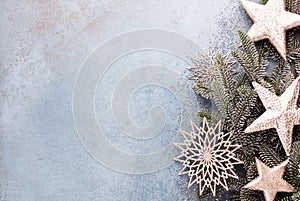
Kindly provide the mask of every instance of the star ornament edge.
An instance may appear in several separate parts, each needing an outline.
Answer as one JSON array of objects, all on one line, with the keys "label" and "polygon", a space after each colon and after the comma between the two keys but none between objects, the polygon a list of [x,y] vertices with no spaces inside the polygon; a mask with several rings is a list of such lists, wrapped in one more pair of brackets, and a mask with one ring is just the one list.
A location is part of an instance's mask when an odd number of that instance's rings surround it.
[{"label": "star ornament edge", "polygon": [[[238,177],[234,170],[234,165],[240,164],[244,163],[236,157],[235,151],[241,147],[241,145],[233,144],[230,140],[234,132],[232,131],[227,133],[221,132],[221,120],[214,126],[210,127],[206,118],[204,118],[201,126],[198,127],[195,123],[191,121],[192,131],[188,132],[180,129],[180,133],[184,136],[184,141],[179,143],[177,142],[173,144],[180,149],[180,155],[172,159],[183,164],[183,166],[179,173],[179,175],[187,174],[189,178],[188,187],[189,188],[196,183],[199,189],[199,194],[202,195],[203,191],[207,188],[212,192],[213,196],[216,196],[216,190],[217,186],[222,186],[228,191],[227,179],[230,177],[238,179]],[[220,163],[225,164],[224,166],[217,165]]]},{"label": "star ornament edge", "polygon": [[[253,22],[253,24],[247,33],[252,41],[255,42],[266,39],[268,39],[270,42],[285,61],[287,61],[286,34],[286,31],[293,28],[300,26],[300,15],[285,10],[286,0],[269,0],[265,5],[252,2],[248,0],[240,0],[242,6]],[[267,25],[272,24],[272,27]]]},{"label": "star ornament edge", "polygon": [[289,156],[291,152],[292,139],[293,133],[293,129],[295,125],[300,125],[300,108],[297,107],[297,101],[299,97],[300,83],[300,76],[298,76],[290,85],[285,91],[284,93],[278,96],[259,84],[255,82],[253,82],[254,89],[258,94],[261,101],[262,101],[266,111],[262,114],[243,131],[246,133],[251,133],[268,129],[275,128],[285,151],[287,156]]}]

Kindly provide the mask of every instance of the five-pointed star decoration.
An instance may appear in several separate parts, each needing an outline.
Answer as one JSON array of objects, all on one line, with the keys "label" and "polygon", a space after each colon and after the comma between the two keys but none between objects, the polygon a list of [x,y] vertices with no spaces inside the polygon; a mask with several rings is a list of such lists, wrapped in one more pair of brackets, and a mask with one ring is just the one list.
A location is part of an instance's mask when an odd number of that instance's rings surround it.
[{"label": "five-pointed star decoration", "polygon": [[247,0],[240,0],[243,7],[246,11],[254,23],[248,32],[249,37],[255,42],[260,40],[267,39],[272,43],[284,60],[287,60],[286,39],[286,30],[299,26],[300,26],[300,15],[293,13],[285,11],[285,0],[269,0],[266,5],[263,5],[251,2]]},{"label": "five-pointed star decoration", "polygon": [[247,188],[252,190],[256,190],[263,191],[265,198],[266,201],[272,201],[275,199],[277,192],[296,192],[296,191],[288,182],[283,179],[283,175],[286,167],[288,163],[288,160],[285,161],[277,166],[270,168],[257,158],[255,158],[256,162],[257,169],[259,174],[259,176],[247,184],[244,188]]},{"label": "five-pointed star decoration", "polygon": [[201,196],[206,186],[212,192],[213,196],[216,196],[216,189],[219,184],[228,190],[227,179],[230,177],[238,179],[238,177],[234,171],[234,165],[244,163],[236,158],[234,152],[242,146],[234,144],[230,141],[233,134],[233,132],[225,133],[221,132],[221,120],[213,127],[209,126],[206,118],[204,118],[202,126],[198,127],[195,123],[191,122],[192,131],[188,132],[181,130],[180,131],[184,138],[183,143],[174,143],[181,151],[180,155],[173,159],[183,164],[183,167],[179,174],[180,175],[187,174],[189,177],[188,187],[192,186],[196,182],[199,186],[199,192]]},{"label": "five-pointed star decoration", "polygon": [[266,110],[264,113],[249,126],[245,129],[244,133],[249,133],[268,129],[275,128],[278,134],[282,144],[287,156],[289,156],[291,151],[292,137],[293,127],[300,124],[300,110],[297,106],[298,99],[300,86],[300,76],[298,76],[280,97],[276,95],[256,82],[253,82],[253,85],[261,100]]}]

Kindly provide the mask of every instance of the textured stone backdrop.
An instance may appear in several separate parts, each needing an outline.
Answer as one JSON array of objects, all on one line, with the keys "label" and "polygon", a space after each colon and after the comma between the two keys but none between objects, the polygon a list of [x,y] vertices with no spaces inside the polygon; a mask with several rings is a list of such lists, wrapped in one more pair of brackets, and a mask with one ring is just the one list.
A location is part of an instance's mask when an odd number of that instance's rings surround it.
[{"label": "textured stone backdrop", "polygon": [[[1,72],[0,175],[0,201],[88,201],[92,200],[115,201],[126,201],[145,200],[150,201],[197,200],[195,196],[196,187],[187,191],[187,178],[177,176],[181,166],[171,162],[172,153],[159,160],[164,154],[164,148],[170,146],[179,135],[178,128],[190,129],[182,116],[193,117],[199,105],[187,79],[188,54],[183,49],[190,41],[204,51],[209,47],[230,50],[238,45],[237,29],[247,30],[251,23],[237,0],[191,0],[187,1],[177,0],[166,1],[161,0],[3,0],[0,3],[0,62]],[[156,37],[150,34],[151,40],[159,39],[157,46],[175,49],[175,55],[139,38],[130,44],[123,40],[118,47],[118,40],[128,33],[141,30],[145,32],[145,40],[149,29],[155,29],[165,33],[171,31],[171,36],[164,40],[161,33]],[[95,129],[90,127],[91,121],[85,117],[87,104],[83,99],[91,95],[94,97],[93,113],[101,131],[102,140],[113,146],[113,151],[103,151],[106,146],[103,141],[92,140],[100,138],[100,131],[92,135]],[[112,59],[111,55],[125,47],[133,49],[142,46],[139,51],[128,52],[107,66],[101,66],[101,62]],[[89,94],[86,83],[93,79],[97,80],[93,94]],[[82,90],[75,98],[77,78],[81,79]],[[95,63],[95,68],[86,73],[82,73],[90,64],[84,61]],[[95,73],[98,69],[96,64],[102,69],[106,68],[101,77]],[[151,165],[147,168],[152,159],[158,161],[157,168]],[[119,158],[121,152],[133,158]],[[159,157],[151,159],[153,152]],[[86,147],[85,140],[90,141],[90,145]],[[147,156],[147,161],[143,161],[143,156]],[[108,41],[115,41],[114,46]],[[87,134],[89,139],[81,136]],[[185,59],[179,56],[184,53]],[[81,125],[86,129],[80,130]]]}]

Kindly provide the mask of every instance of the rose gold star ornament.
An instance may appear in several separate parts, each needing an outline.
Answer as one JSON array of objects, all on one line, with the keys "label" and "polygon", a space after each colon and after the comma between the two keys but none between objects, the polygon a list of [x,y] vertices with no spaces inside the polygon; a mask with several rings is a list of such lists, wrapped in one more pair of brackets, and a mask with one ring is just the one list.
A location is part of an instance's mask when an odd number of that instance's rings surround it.
[{"label": "rose gold star ornament", "polygon": [[300,76],[296,79],[295,79],[282,95],[278,97],[278,96],[270,91],[259,84],[255,82],[253,82],[254,89],[258,94],[266,110],[264,113],[249,126],[245,129],[244,133],[249,133],[268,129],[275,128],[278,134],[282,144],[287,156],[289,156],[291,151],[292,138],[292,134],[294,125],[300,125],[300,110],[297,106],[298,99],[300,86]]},{"label": "rose gold star ornament", "polygon": [[243,187],[246,188],[253,190],[263,191],[264,195],[266,201],[272,201],[275,199],[277,192],[296,192],[296,191],[288,182],[283,179],[283,175],[286,167],[288,163],[288,160],[285,161],[277,166],[270,168],[257,158],[255,158],[256,162],[257,169],[259,174],[259,176]]},{"label": "rose gold star ornament", "polygon": [[284,60],[287,60],[286,39],[286,30],[299,26],[300,26],[300,15],[293,13],[285,11],[285,0],[269,0],[266,5],[263,5],[248,1],[249,0],[240,0],[243,7],[246,11],[254,23],[248,32],[248,34],[252,41],[256,42],[265,39],[269,39],[269,40],[277,50]]}]

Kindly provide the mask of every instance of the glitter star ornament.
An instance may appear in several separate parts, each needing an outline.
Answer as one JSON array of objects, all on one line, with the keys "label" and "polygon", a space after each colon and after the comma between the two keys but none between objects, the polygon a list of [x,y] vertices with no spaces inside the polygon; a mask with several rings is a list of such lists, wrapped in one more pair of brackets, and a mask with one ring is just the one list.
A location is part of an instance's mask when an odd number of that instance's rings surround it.
[{"label": "glitter star ornament", "polygon": [[245,186],[243,187],[253,190],[263,191],[264,195],[266,201],[274,201],[276,196],[277,192],[296,192],[296,191],[288,182],[283,179],[283,175],[286,167],[288,163],[288,160],[285,161],[277,166],[270,168],[257,158],[255,158],[256,162],[257,169],[259,174],[259,176]]},{"label": "glitter star ornament", "polygon": [[297,106],[298,99],[300,86],[300,76],[296,79],[295,79],[282,95],[278,97],[277,95],[271,92],[267,89],[255,82],[252,83],[261,100],[266,110],[265,112],[248,127],[246,128],[245,133],[249,133],[268,129],[275,128],[278,134],[282,144],[287,156],[289,156],[291,151],[292,138],[292,134],[294,125],[300,125],[300,110]]},{"label": "glitter star ornament", "polygon": [[196,183],[199,185],[199,193],[201,195],[206,187],[209,188],[213,195],[216,196],[216,187],[219,185],[223,186],[228,191],[227,179],[230,177],[238,179],[238,177],[234,171],[234,165],[243,163],[239,159],[235,158],[235,152],[241,145],[234,145],[230,140],[234,132],[225,133],[221,132],[221,121],[214,127],[209,126],[206,118],[204,118],[201,128],[196,126],[195,123],[191,122],[192,131],[188,132],[181,130],[180,131],[184,138],[183,143],[174,143],[181,151],[180,155],[174,159],[174,160],[183,164],[183,167],[179,174],[180,175],[187,174],[189,178],[188,187],[189,187]]},{"label": "glitter star ornament", "polygon": [[285,0],[269,0],[266,5],[263,5],[248,1],[249,0],[240,0],[243,7],[246,11],[254,23],[248,32],[248,34],[252,41],[256,42],[265,39],[269,39],[269,40],[277,50],[285,61],[287,56],[286,43],[286,30],[299,26],[300,26],[300,15],[293,13],[285,11]]}]

